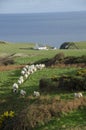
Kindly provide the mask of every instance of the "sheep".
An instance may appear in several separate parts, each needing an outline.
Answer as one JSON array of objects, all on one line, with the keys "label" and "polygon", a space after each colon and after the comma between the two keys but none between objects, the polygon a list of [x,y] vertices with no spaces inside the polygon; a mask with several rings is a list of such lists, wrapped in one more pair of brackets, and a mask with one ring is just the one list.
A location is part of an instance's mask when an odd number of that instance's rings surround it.
[{"label": "sheep", "polygon": [[19,85],[23,83],[24,81],[24,79],[19,79],[18,82]]},{"label": "sheep", "polygon": [[27,95],[26,94],[26,91],[22,90],[20,90],[20,94],[23,96]]},{"label": "sheep", "polygon": [[41,96],[39,95],[41,94],[37,91],[34,91],[33,95],[37,97]]},{"label": "sheep", "polygon": [[22,85],[22,82],[20,78],[18,81],[19,86],[21,83]]},{"label": "sheep", "polygon": [[26,73],[23,69],[21,72],[21,75],[24,75]]},{"label": "sheep", "polygon": [[80,92],[76,93],[74,93],[74,97],[76,98],[80,98],[83,97],[82,93]]},{"label": "sheep", "polygon": [[13,87],[13,92],[18,92],[18,84],[16,83],[14,83],[12,87]]},{"label": "sheep", "polygon": [[36,64],[36,68],[39,70],[40,70],[46,66],[43,64]]},{"label": "sheep", "polygon": [[28,74],[27,73],[24,75],[25,79],[29,78],[28,77]]},{"label": "sheep", "polygon": [[46,67],[45,66],[45,64],[41,64],[42,68]]},{"label": "sheep", "polygon": [[[26,78],[27,79],[30,74],[34,73],[35,71],[37,71],[37,69],[40,70],[45,67],[45,64],[37,64],[35,65],[33,64],[33,65],[27,65],[22,69],[22,71],[21,71],[21,76],[19,77],[18,82],[16,83],[14,83],[12,87],[13,87],[13,92],[17,92],[18,91],[18,85],[22,84]],[[38,97],[38,96],[40,96],[40,93],[36,91],[34,91],[34,96]],[[25,95],[27,93],[23,90],[20,91],[21,95]],[[79,96],[78,97],[80,98],[80,97],[82,97],[82,94],[79,94]],[[18,84],[17,84],[18,83]]]},{"label": "sheep", "polygon": [[34,73],[37,69],[36,66],[34,64],[30,66],[29,69],[33,71]]},{"label": "sheep", "polygon": [[14,83],[12,87],[14,88],[12,89],[18,89],[18,84],[16,83]]},{"label": "sheep", "polygon": [[28,70],[29,65],[27,65],[24,67]]},{"label": "sheep", "polygon": [[19,92],[17,91],[19,90],[14,88],[13,91],[15,93]]},{"label": "sheep", "polygon": [[27,68],[26,69],[25,67],[21,70],[27,72]]},{"label": "sheep", "polygon": [[26,74],[28,74],[29,77],[30,73],[28,70]]},{"label": "sheep", "polygon": [[37,69],[35,66],[33,69],[34,72],[38,70]]},{"label": "sheep", "polygon": [[31,75],[33,72],[34,72],[32,68],[28,68],[30,69],[28,70]]},{"label": "sheep", "polygon": [[36,68],[39,69],[39,65],[37,64],[36,63]]},{"label": "sheep", "polygon": [[25,77],[21,76],[20,75],[19,79],[23,79]]}]

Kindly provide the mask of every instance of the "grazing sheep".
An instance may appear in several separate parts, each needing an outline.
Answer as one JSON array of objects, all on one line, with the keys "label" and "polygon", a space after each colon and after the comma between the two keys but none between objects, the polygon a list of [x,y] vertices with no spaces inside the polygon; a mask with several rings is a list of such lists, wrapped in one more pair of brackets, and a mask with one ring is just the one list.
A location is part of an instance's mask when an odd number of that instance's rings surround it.
[{"label": "grazing sheep", "polygon": [[36,68],[39,70],[40,70],[46,66],[43,64],[36,64]]},{"label": "grazing sheep", "polygon": [[28,68],[30,69],[28,70],[31,75],[33,72],[34,72],[32,68]]},{"label": "grazing sheep", "polygon": [[30,65],[26,65],[25,67],[28,71],[29,66]]},{"label": "grazing sheep", "polygon": [[21,75],[24,75],[26,73],[23,69],[21,72]]},{"label": "grazing sheep", "polygon": [[33,95],[37,97],[41,96],[39,95],[41,94],[37,91],[34,91]]},{"label": "grazing sheep", "polygon": [[28,70],[26,74],[28,74],[29,77],[30,73]]},{"label": "grazing sheep", "polygon": [[42,68],[46,67],[45,66],[45,64],[41,64]]},{"label": "grazing sheep", "polygon": [[[24,81],[24,80],[28,78],[28,76],[35,72],[35,71],[40,70],[45,67],[45,64],[38,64],[34,65],[35,64],[31,65],[26,65],[21,71],[21,75],[18,80],[18,82],[13,84],[12,89],[13,87],[13,92],[18,92],[18,85],[21,85]],[[40,93],[36,91],[34,91],[34,96],[38,97],[39,95],[40,97]],[[23,97],[26,93],[24,90],[21,90],[20,93]],[[75,97],[79,97],[79,98],[83,96],[82,95],[80,92],[78,96],[76,96],[76,95],[75,93]],[[18,83],[18,84],[17,85],[17,83]]]},{"label": "grazing sheep", "polygon": [[19,79],[23,79],[25,77],[21,76],[20,75]]},{"label": "grazing sheep", "polygon": [[14,88],[13,91],[15,93],[19,92],[17,91],[19,90]]},{"label": "grazing sheep", "polygon": [[21,83],[22,85],[22,82],[20,78],[18,81],[19,86]]},{"label": "grazing sheep", "polygon": [[27,68],[26,70],[25,66],[22,70],[26,72],[27,72]]},{"label": "grazing sheep", "polygon": [[20,94],[23,96],[27,95],[26,94],[26,91],[22,90],[20,90]]},{"label": "grazing sheep", "polygon": [[14,88],[12,89],[18,89],[18,84],[16,83],[14,83],[12,87]]},{"label": "grazing sheep", "polygon": [[12,87],[13,89],[14,94],[15,93],[18,92],[18,84],[16,83],[14,83]]},{"label": "grazing sheep", "polygon": [[28,74],[26,74],[24,76],[26,80],[28,78]]},{"label": "grazing sheep", "polygon": [[33,70],[35,73],[37,70],[37,68],[35,66]]},{"label": "grazing sheep", "polygon": [[24,81],[24,79],[19,79],[18,82],[19,85],[23,83]]},{"label": "grazing sheep", "polygon": [[80,98],[84,96],[83,95],[80,91],[79,93],[74,93],[74,97],[76,98]]}]

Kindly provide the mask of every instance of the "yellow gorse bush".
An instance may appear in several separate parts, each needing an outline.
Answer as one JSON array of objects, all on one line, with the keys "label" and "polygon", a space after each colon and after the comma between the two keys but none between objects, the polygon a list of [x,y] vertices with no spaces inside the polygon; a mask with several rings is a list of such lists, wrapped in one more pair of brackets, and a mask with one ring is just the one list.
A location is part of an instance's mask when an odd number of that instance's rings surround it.
[{"label": "yellow gorse bush", "polygon": [[0,116],[0,127],[1,127],[3,122],[6,120],[4,119],[13,118],[15,114],[14,113],[13,111],[8,111],[10,112],[7,111],[5,112],[1,115]]},{"label": "yellow gorse bush", "polygon": [[77,75],[81,76],[85,76],[86,74],[86,69],[82,69],[84,70],[79,70],[77,71]]}]

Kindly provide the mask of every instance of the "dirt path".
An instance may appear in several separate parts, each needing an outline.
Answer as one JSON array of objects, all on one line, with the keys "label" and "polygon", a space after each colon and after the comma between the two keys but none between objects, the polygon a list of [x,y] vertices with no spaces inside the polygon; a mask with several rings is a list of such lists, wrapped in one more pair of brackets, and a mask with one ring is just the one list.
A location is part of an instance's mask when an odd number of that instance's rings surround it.
[{"label": "dirt path", "polygon": [[2,64],[0,67],[0,71],[5,71],[12,70],[19,69],[25,66],[23,65],[6,65],[8,66],[3,65],[3,67]]},{"label": "dirt path", "polygon": [[[81,68],[80,67],[82,68],[86,68],[86,64],[81,63],[79,64],[66,64],[68,65],[63,64],[53,65],[50,67],[56,67],[63,68],[66,67],[64,68],[69,67]],[[0,65],[0,71],[6,71],[11,70],[20,69],[24,67],[26,65],[10,65],[4,66],[6,65]]]}]

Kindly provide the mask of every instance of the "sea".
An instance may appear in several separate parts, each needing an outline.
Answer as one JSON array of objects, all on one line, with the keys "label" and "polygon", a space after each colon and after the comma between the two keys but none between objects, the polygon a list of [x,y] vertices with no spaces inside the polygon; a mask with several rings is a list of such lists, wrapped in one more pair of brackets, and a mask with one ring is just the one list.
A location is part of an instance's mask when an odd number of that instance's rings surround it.
[{"label": "sea", "polygon": [[61,44],[65,42],[85,41],[86,41],[86,11],[81,11],[83,12],[67,12],[43,13],[19,14],[0,14],[0,40],[14,43],[35,43],[46,45],[46,44],[55,47],[59,48]]}]

